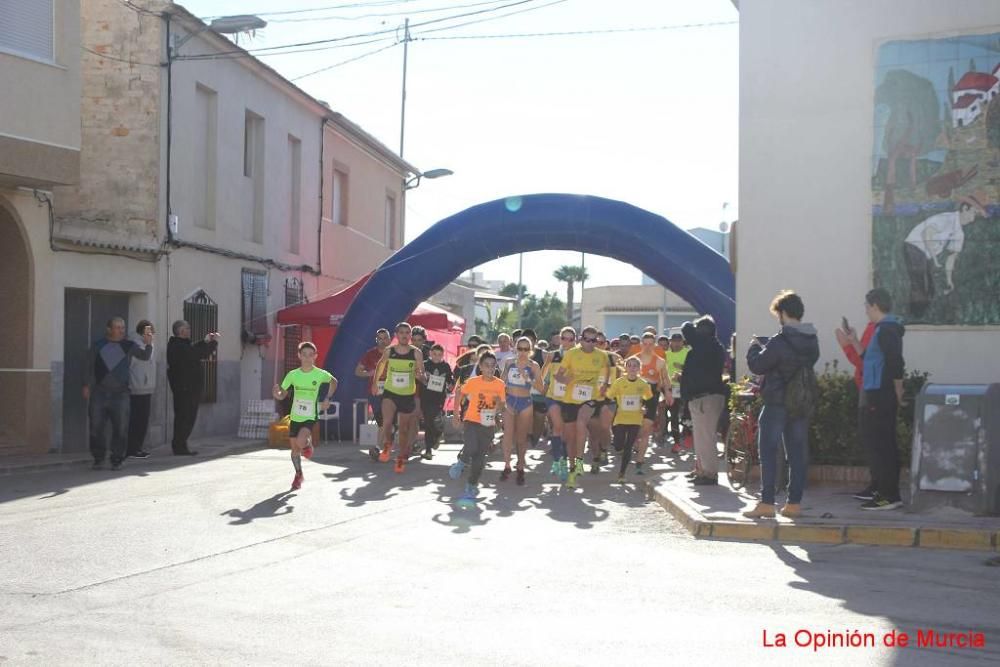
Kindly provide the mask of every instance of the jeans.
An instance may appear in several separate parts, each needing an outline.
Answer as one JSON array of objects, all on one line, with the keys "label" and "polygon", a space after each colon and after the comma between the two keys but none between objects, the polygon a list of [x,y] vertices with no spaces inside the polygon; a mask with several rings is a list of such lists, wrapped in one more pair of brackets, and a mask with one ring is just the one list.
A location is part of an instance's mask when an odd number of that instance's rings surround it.
[{"label": "jeans", "polygon": [[129,415],[129,407],[130,395],[127,391],[111,393],[95,386],[91,391],[89,402],[90,438],[90,450],[95,462],[104,462],[107,446],[104,432],[106,421],[111,423],[111,464],[118,464],[125,458]]},{"label": "jeans", "polygon": [[784,405],[765,405],[760,414],[759,423],[758,442],[761,466],[762,488],[762,502],[773,505],[775,501],[778,447],[783,443],[790,470],[787,501],[791,504],[800,504],[807,479],[808,457],[808,418],[789,418]]},{"label": "jeans", "polygon": [[131,456],[143,450],[143,446],[147,433],[151,409],[151,403],[152,395],[148,394],[131,395],[130,400],[128,427],[127,454]]}]

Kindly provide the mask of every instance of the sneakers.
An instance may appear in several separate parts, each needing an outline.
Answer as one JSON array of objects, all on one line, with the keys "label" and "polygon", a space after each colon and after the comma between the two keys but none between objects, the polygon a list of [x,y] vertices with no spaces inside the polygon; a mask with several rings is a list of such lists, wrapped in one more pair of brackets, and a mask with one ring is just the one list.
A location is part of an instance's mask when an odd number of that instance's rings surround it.
[{"label": "sneakers", "polygon": [[112,460],[111,463],[111,468],[109,468],[113,471],[117,471],[122,469],[123,461],[116,461]]},{"label": "sneakers", "polygon": [[380,450],[377,446],[370,446],[368,450],[368,454],[373,462],[379,462]]},{"label": "sneakers", "polygon": [[798,518],[801,514],[801,505],[797,503],[786,503],[786,505],[780,510],[780,514],[785,517],[790,518]]},{"label": "sneakers", "polygon": [[397,474],[402,474],[405,470],[406,458],[402,456],[398,456],[395,461],[394,470]]},{"label": "sneakers", "polygon": [[463,493],[459,496],[458,501],[460,504],[471,505],[475,504],[477,497],[477,487],[474,485],[466,483]]},{"label": "sneakers", "polygon": [[559,460],[559,468],[558,475],[561,482],[566,482],[568,478],[569,472],[568,458],[564,458]]},{"label": "sneakers", "polygon": [[584,462],[582,458],[576,457],[574,465],[574,472],[578,475],[584,474]]},{"label": "sneakers", "polygon": [[566,484],[566,488],[576,488],[577,485],[576,482],[577,473],[575,469],[568,473]]},{"label": "sneakers", "polygon": [[422,458],[425,460],[432,460],[433,458],[433,450],[431,449],[427,449],[422,453]]},{"label": "sneakers", "polygon": [[451,479],[456,480],[460,478],[464,472],[465,464],[461,459],[457,459],[449,468],[449,475]]},{"label": "sneakers", "polygon": [[692,481],[693,486],[713,486],[718,485],[717,477],[711,476],[696,476]]},{"label": "sneakers", "polygon": [[609,455],[607,449],[602,449],[601,452],[600,463],[603,465],[607,465],[609,462]]},{"label": "sneakers", "polygon": [[699,477],[699,473],[696,471],[691,471],[687,473],[686,472],[685,476],[688,480],[692,480],[698,477]]},{"label": "sneakers", "polygon": [[516,475],[516,484],[522,487],[525,483],[525,471],[522,469],[518,469]]},{"label": "sneakers", "polygon": [[150,457],[150,453],[143,450],[134,453],[128,454],[128,457],[139,459],[145,459]]},{"label": "sneakers", "polygon": [[903,505],[901,500],[890,501],[881,497],[877,497],[861,504],[860,508],[863,510],[874,511],[900,509]]},{"label": "sneakers", "polygon": [[864,501],[870,501],[875,499],[875,495],[876,493],[875,489],[871,487],[867,487],[867,488],[863,490],[853,494],[853,498]]},{"label": "sneakers", "polygon": [[559,460],[553,460],[550,469],[550,474],[554,476],[558,474],[560,466]]},{"label": "sneakers", "polygon": [[599,461],[593,461],[591,466],[590,473],[593,474],[598,474],[600,470],[601,465]]},{"label": "sneakers", "polygon": [[511,467],[508,464],[503,470],[500,476],[500,481],[506,481],[509,477],[512,471]]},{"label": "sneakers", "polygon": [[390,460],[391,452],[391,443],[386,443],[388,444],[383,445],[378,457],[379,462],[385,463]]},{"label": "sneakers", "polygon": [[681,445],[677,442],[675,442],[675,443],[671,448],[671,450],[670,450],[672,454],[677,454],[681,453],[682,449]]},{"label": "sneakers", "polygon": [[95,460],[92,465],[91,468],[93,470],[99,470],[103,468],[103,461],[101,461]]},{"label": "sneakers", "polygon": [[635,466],[635,474],[638,475],[643,475],[645,474],[642,467],[644,465],[641,463],[636,463]]},{"label": "sneakers", "polygon": [[291,486],[291,490],[297,490],[301,488],[304,478],[302,472],[297,472],[294,477]]},{"label": "sneakers", "polygon": [[306,447],[302,449],[302,456],[310,460],[312,459],[314,452],[314,447],[310,442]]},{"label": "sneakers", "polygon": [[749,511],[742,513],[745,518],[775,518],[775,505],[759,502],[756,507]]},{"label": "sneakers", "polygon": [[619,475],[616,480],[617,485],[618,484],[625,484],[625,479],[624,475]]}]

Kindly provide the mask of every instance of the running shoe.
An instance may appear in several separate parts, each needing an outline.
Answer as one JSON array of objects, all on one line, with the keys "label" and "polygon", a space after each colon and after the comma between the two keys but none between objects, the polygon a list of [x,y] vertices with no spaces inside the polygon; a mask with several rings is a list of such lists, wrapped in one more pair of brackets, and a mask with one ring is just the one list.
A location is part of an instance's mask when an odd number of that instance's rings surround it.
[{"label": "running shoe", "polygon": [[525,471],[522,469],[517,469],[516,480],[517,485],[522,486],[525,484]]},{"label": "running shoe", "polygon": [[379,462],[385,463],[389,461],[391,456],[391,442],[383,445],[378,457]]},{"label": "running shoe", "polygon": [[307,459],[311,460],[314,454],[314,447],[310,442],[306,447],[302,449],[302,455]]},{"label": "running shoe", "polygon": [[693,435],[689,434],[685,434],[682,440],[684,449],[693,449]]},{"label": "running shoe", "polygon": [[550,474],[554,476],[558,474],[560,466],[559,460],[553,460],[550,469]]},{"label": "running shoe", "polygon": [[642,467],[643,463],[636,463],[635,466],[635,474],[638,475],[644,475],[644,472]]},{"label": "running shoe", "polygon": [[304,478],[302,472],[297,472],[294,477],[291,486],[291,490],[297,490],[301,488]]},{"label": "running shoe", "polygon": [[575,460],[574,472],[578,475],[582,475],[585,471],[584,462],[582,458],[578,457]]},{"label": "running shoe", "polygon": [[407,459],[404,457],[400,456],[396,458],[394,468],[395,473],[402,473],[404,472]]},{"label": "running shoe", "polygon": [[593,461],[590,470],[591,474],[598,474],[600,470],[601,465],[599,461]]},{"label": "running shoe", "polygon": [[577,474],[575,470],[568,472],[568,477],[566,483],[567,488],[576,488],[577,484],[576,485],[576,480]]},{"label": "running shoe", "polygon": [[500,476],[500,481],[506,481],[509,477],[512,471],[512,470],[508,464],[503,470]]},{"label": "running shoe", "polygon": [[904,505],[901,500],[890,501],[880,497],[876,497],[871,500],[861,504],[860,509],[869,511],[892,510],[900,508]]},{"label": "running shoe", "polygon": [[433,458],[433,451],[430,449],[426,449],[422,455],[423,460],[432,460]]},{"label": "running shoe", "polygon": [[865,501],[869,501],[875,499],[876,490],[872,487],[868,487],[858,492],[853,494],[853,498]]},{"label": "running shoe", "polygon": [[463,493],[458,498],[458,505],[470,507],[475,505],[477,498],[477,487],[471,484],[466,484]]},{"label": "running shoe", "polygon": [[678,442],[674,442],[676,443],[671,447],[671,450],[670,450],[672,454],[677,454],[681,453],[682,449],[682,445]]},{"label": "running shoe", "polygon": [[601,464],[606,466],[609,462],[609,457],[608,450],[606,449],[602,449],[601,452]]},{"label": "running shoe", "polygon": [[449,475],[451,479],[456,480],[460,478],[464,472],[465,464],[461,459],[455,461],[449,468]]},{"label": "running shoe", "polygon": [[368,454],[371,459],[374,463],[379,461],[380,451],[378,447],[374,446],[370,446],[368,450]]},{"label": "running shoe", "polygon": [[559,473],[559,478],[561,482],[565,482],[567,480],[569,473],[568,458],[560,459]]},{"label": "running shoe", "polygon": [[618,484],[625,484],[625,479],[624,475],[619,475],[616,480],[617,485]]}]

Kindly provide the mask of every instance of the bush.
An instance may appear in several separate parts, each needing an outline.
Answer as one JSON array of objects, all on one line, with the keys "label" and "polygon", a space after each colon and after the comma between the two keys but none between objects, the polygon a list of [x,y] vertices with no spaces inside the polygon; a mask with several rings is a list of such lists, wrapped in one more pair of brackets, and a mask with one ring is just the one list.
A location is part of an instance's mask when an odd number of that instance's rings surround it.
[{"label": "bush", "polygon": [[[867,458],[860,444],[858,434],[858,391],[853,378],[853,374],[840,369],[835,361],[826,364],[823,371],[816,375],[820,391],[819,403],[810,424],[809,443],[811,465],[825,465],[867,466]],[[911,371],[904,378],[904,404],[899,410],[897,430],[901,465],[908,468],[910,461],[915,398],[929,377],[929,372]],[[751,406],[739,406],[759,413],[762,402],[759,397]],[[730,405],[731,410],[736,409],[738,387],[734,385]]]}]

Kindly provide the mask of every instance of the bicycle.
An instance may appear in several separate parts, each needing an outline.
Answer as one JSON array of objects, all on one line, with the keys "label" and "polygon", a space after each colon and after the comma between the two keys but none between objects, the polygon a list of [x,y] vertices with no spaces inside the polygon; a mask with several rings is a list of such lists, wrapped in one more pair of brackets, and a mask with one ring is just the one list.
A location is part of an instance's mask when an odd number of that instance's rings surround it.
[{"label": "bicycle", "polygon": [[757,414],[750,407],[759,396],[759,387],[751,383],[734,394],[734,408],[726,434],[724,455],[727,467],[727,477],[732,488],[736,490],[744,488],[748,483],[753,466],[759,465],[758,432],[759,427]]}]

